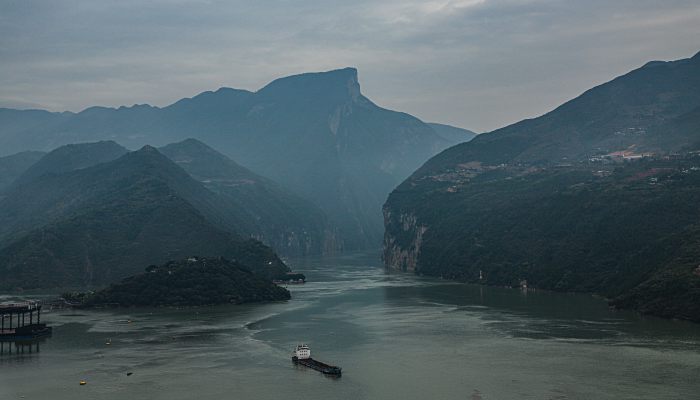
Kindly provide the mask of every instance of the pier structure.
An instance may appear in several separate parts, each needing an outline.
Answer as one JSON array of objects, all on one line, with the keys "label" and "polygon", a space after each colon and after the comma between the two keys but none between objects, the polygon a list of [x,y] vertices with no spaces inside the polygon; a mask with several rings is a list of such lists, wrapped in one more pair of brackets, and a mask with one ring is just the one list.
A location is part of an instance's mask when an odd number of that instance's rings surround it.
[{"label": "pier structure", "polygon": [[51,328],[41,322],[41,304],[31,301],[26,302],[0,303],[0,341],[6,341],[29,340],[44,336],[51,335]]}]

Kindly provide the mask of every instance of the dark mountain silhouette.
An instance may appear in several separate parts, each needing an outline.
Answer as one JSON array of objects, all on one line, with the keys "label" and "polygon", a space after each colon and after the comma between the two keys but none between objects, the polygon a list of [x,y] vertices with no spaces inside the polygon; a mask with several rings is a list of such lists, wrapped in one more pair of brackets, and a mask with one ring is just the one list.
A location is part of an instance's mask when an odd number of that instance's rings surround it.
[{"label": "dark mountain silhouette", "polygon": [[67,293],[63,295],[67,300],[79,302],[84,307],[119,306],[123,307],[146,306],[200,306],[232,303],[236,304],[256,302],[289,300],[291,296],[287,290],[256,274],[252,273],[243,264],[220,257],[190,257],[177,261],[170,261],[160,266],[152,265],[146,268],[145,272],[127,278],[104,289],[91,293]]},{"label": "dark mountain silhouette", "polygon": [[525,279],[529,286],[554,290],[596,292],[609,297],[614,305],[634,308],[657,315],[700,321],[700,273],[697,269],[699,234],[697,199],[700,195],[700,108],[700,55],[693,58],[670,62],[653,62],[591,90],[545,115],[477,136],[472,141],[454,146],[433,157],[391,193],[384,207],[385,223],[384,260],[388,267],[467,281],[513,286]]},{"label": "dark mountain silhouette", "polygon": [[28,168],[14,183],[14,185],[20,185],[47,174],[52,174],[56,175],[88,167],[117,159],[127,153],[127,149],[112,141],[100,141],[102,142],[74,144],[62,146],[50,152]]},{"label": "dark mountain silhouette", "polygon": [[[67,141],[59,135],[52,137],[36,137],[32,134],[25,134],[25,132],[35,132],[58,125],[76,115],[70,112],[58,113],[41,110],[17,110],[5,108],[0,108],[0,156],[8,155],[14,153],[26,150],[39,150],[50,151],[61,145],[75,142],[73,141]],[[34,144],[32,140],[37,140]]]},{"label": "dark mountain silhouette", "polygon": [[700,133],[694,124],[682,125],[683,118],[696,115],[700,106],[700,58],[697,54],[694,58],[668,62],[655,61],[590,90],[541,117],[521,121],[517,123],[477,137],[472,141],[452,147],[428,161],[417,175],[438,171],[466,161],[476,161],[495,165],[506,162],[533,162],[554,163],[586,159],[591,156],[626,150],[638,152],[663,152],[687,150],[700,139]]},{"label": "dark mountain silhouette", "polygon": [[27,151],[3,157],[0,157],[0,197],[2,196],[2,192],[30,167],[45,155],[47,153],[36,151]]},{"label": "dark mountain silhouette", "polygon": [[236,232],[254,237],[271,246],[282,254],[293,254],[297,255],[325,253],[337,251],[340,244],[336,242],[336,232],[323,212],[312,203],[294,194],[268,179],[258,175],[236,163],[224,155],[194,138],[163,147],[159,150],[211,191],[228,198],[233,202],[229,212],[238,215],[237,220],[243,221],[243,225],[232,227]]},{"label": "dark mountain silhouette", "polygon": [[117,108],[91,107],[79,113],[41,114],[42,122],[26,124],[24,115],[9,109],[5,118],[8,122],[13,114],[20,120],[7,129],[0,124],[0,151],[8,154],[22,150],[50,150],[61,144],[103,140],[114,140],[130,148],[137,148],[145,144],[163,145],[188,138],[195,138],[203,141],[255,172],[271,179],[318,205],[338,228],[345,248],[377,246],[381,238],[381,205],[391,190],[433,154],[455,143],[437,134],[434,129],[410,115],[381,108],[362,95],[354,67],[329,72],[304,74],[278,79],[256,92],[224,88],[185,99],[163,108],[140,105]]},{"label": "dark mountain silhouette", "polygon": [[152,147],[147,146],[138,151],[129,153],[113,161],[59,174],[44,174],[15,187],[0,203],[0,234],[3,244],[0,250],[0,264],[4,278],[0,286],[4,289],[102,285],[138,272],[143,265],[156,264],[194,254],[220,256],[236,260],[263,277],[272,278],[288,269],[272,250],[258,241],[244,238],[222,228],[232,224],[232,217],[225,214],[228,203],[193,179],[182,169]]}]

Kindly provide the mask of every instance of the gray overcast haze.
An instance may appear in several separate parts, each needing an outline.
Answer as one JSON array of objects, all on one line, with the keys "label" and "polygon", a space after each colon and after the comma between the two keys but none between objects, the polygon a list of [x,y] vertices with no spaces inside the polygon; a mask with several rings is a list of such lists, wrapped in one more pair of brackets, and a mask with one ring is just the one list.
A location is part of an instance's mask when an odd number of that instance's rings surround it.
[{"label": "gray overcast haze", "polygon": [[172,0],[66,1],[0,0],[0,106],[78,111],[90,105],[116,106],[143,103],[164,106],[182,98],[224,86],[255,90],[275,78],[290,74],[356,66],[364,94],[382,106],[408,112],[424,120],[451,124],[478,131],[491,130],[525,118],[537,116],[592,87],[654,59],[667,60],[690,57],[700,50],[700,1],[595,0],[575,1],[541,0],[371,1],[242,1]]}]

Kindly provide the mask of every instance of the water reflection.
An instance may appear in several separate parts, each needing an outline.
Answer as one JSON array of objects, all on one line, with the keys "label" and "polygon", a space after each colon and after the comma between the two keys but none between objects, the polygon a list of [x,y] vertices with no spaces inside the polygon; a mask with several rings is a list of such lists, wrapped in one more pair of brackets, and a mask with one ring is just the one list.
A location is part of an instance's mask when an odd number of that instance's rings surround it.
[{"label": "water reflection", "polygon": [[[409,304],[420,304],[424,309],[435,308],[435,313],[453,317],[463,316],[477,318],[488,328],[513,338],[583,341],[595,341],[601,344],[626,344],[652,346],[665,346],[672,345],[700,350],[700,326],[686,321],[672,321],[641,315],[635,312],[610,309],[604,300],[585,294],[559,293],[529,289],[513,289],[434,281],[431,284],[412,286],[387,286],[383,288],[384,302],[392,308],[406,311]],[[397,318],[395,313],[386,318]]]},{"label": "water reflection", "polygon": [[40,352],[41,344],[45,342],[46,338],[41,338],[39,339],[23,341],[0,341],[0,357],[10,356],[14,356],[31,355]]}]

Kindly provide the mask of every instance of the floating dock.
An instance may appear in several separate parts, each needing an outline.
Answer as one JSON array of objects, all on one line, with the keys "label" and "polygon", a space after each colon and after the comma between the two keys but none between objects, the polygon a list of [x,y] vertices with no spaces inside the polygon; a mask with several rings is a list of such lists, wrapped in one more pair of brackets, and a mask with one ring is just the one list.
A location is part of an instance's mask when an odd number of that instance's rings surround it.
[{"label": "floating dock", "polygon": [[21,341],[30,340],[51,335],[52,328],[41,322],[41,310],[42,306],[36,302],[28,301],[29,302],[0,303],[0,341]]}]

